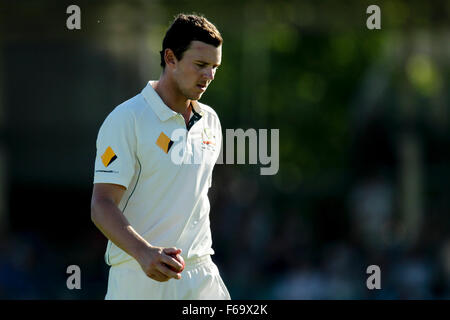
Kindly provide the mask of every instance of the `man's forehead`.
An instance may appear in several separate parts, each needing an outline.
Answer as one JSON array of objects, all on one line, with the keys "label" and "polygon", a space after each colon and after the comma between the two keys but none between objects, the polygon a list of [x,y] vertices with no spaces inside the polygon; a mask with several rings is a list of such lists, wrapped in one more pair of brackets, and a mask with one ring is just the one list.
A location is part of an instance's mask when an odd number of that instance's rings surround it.
[{"label": "man's forehead", "polygon": [[220,45],[217,47],[214,46],[200,41],[195,40],[191,42],[191,43],[188,50],[184,53],[195,59],[202,59],[213,60],[215,61],[210,61],[215,63],[220,62],[221,58],[221,56],[222,46]]}]

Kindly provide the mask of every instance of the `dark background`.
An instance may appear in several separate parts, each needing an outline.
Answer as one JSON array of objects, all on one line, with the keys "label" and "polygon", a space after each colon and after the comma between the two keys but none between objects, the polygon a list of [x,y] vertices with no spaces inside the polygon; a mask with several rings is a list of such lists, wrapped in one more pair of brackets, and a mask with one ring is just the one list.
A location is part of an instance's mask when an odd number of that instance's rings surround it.
[{"label": "dark background", "polygon": [[[89,219],[97,131],[106,116],[115,106],[140,92],[148,80],[160,78],[159,53],[163,36],[176,13],[201,13],[217,25],[224,39],[222,65],[202,101],[216,109],[224,129],[280,129],[280,169],[275,176],[260,176],[260,165],[217,164],[210,193],[214,257],[233,299],[446,299],[450,297],[449,177],[450,143],[449,118],[450,2],[446,1],[245,1],[0,1],[0,299],[104,299],[108,270],[103,260],[106,240]],[[81,30],[66,29],[67,7],[73,3],[81,7]],[[377,264],[381,270],[381,290],[366,289],[366,267]],[[68,290],[66,268],[73,264],[81,267],[82,290]],[[381,8],[381,30],[368,30],[366,8],[373,3]]]}]

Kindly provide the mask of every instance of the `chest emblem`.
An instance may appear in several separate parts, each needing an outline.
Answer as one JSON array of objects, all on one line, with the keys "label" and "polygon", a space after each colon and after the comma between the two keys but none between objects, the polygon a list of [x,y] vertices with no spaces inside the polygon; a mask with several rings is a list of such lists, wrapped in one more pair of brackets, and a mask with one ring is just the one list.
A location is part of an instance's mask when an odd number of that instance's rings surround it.
[{"label": "chest emblem", "polygon": [[202,144],[205,145],[210,145],[215,146],[215,134],[214,136],[210,128],[204,128],[203,132],[202,133]]},{"label": "chest emblem", "polygon": [[157,140],[156,141],[156,145],[157,145],[167,154],[169,150],[173,144],[173,141],[163,132],[161,132],[161,133]]}]

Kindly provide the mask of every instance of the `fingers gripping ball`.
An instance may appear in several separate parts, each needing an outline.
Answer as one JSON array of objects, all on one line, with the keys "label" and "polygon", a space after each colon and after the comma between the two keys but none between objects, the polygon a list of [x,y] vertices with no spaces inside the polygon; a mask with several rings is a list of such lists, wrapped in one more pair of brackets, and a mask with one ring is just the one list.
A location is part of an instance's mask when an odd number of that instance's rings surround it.
[{"label": "fingers gripping ball", "polygon": [[169,266],[173,271],[177,272],[181,272],[183,271],[185,267],[185,263],[184,260],[181,255],[177,254],[176,255],[174,254],[169,255],[172,257],[180,263],[181,263],[182,267],[179,271]]}]

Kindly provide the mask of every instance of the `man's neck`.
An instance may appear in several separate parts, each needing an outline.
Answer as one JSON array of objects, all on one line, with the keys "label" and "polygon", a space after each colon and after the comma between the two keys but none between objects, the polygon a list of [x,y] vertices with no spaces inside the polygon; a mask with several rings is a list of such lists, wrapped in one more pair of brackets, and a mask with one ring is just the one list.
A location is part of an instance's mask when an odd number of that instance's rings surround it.
[{"label": "man's neck", "polygon": [[157,93],[166,105],[175,112],[183,114],[187,112],[188,107],[190,106],[191,100],[187,99],[176,89],[174,85],[171,84],[169,80],[162,75],[159,80],[153,83],[152,86]]}]

